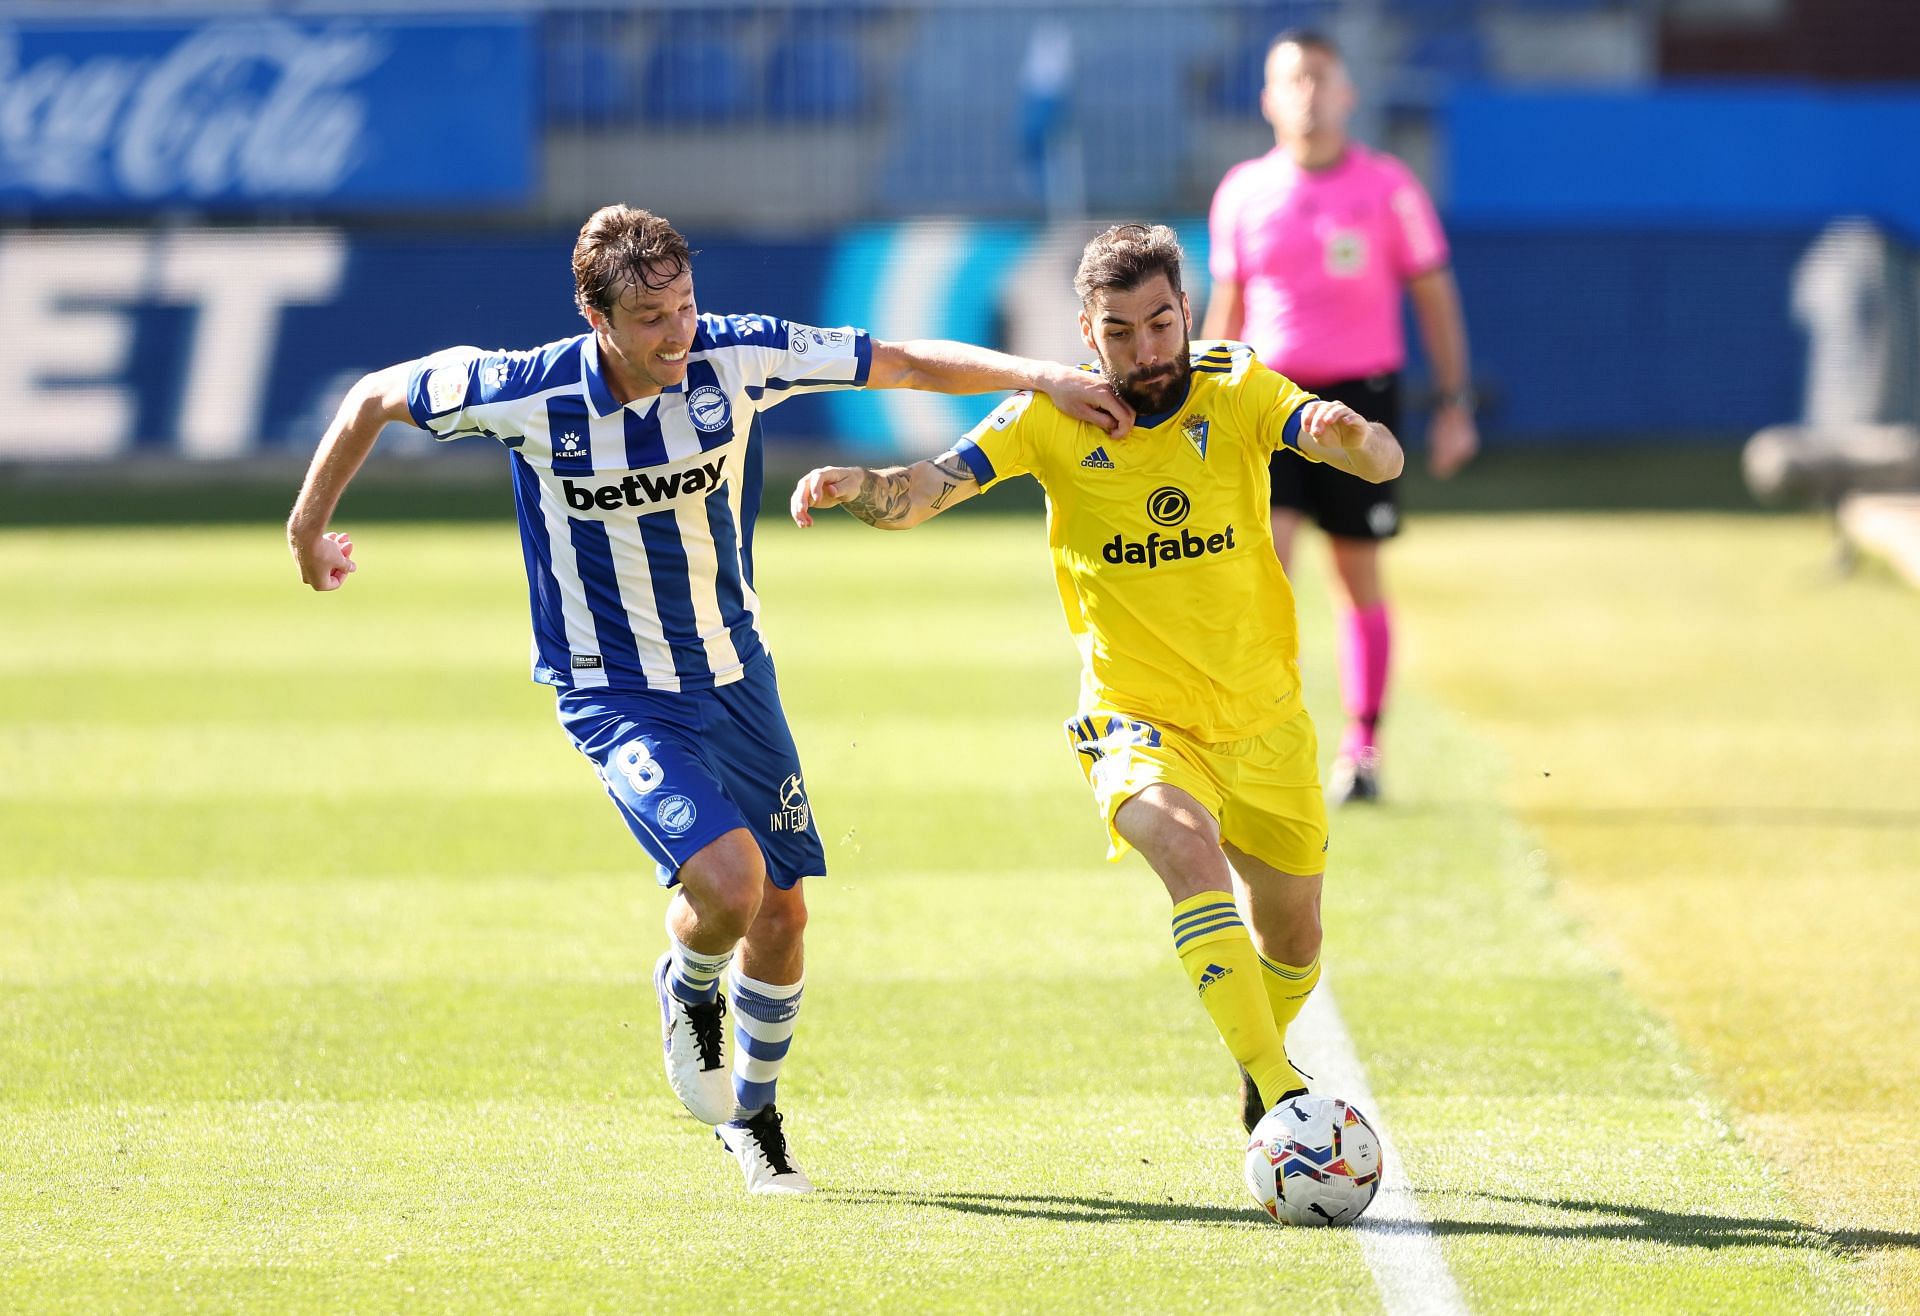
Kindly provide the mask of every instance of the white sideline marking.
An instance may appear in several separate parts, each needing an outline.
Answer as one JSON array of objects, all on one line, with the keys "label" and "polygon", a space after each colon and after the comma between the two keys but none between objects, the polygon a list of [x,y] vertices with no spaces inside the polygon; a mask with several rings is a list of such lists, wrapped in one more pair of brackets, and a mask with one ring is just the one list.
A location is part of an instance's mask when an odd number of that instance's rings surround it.
[{"label": "white sideline marking", "polygon": [[1359,1107],[1380,1137],[1386,1172],[1381,1187],[1368,1212],[1354,1228],[1364,1256],[1390,1316],[1455,1316],[1469,1311],[1408,1181],[1404,1164],[1387,1129],[1323,972],[1323,977],[1288,1033],[1290,1048],[1313,1075],[1315,1092],[1340,1097]]}]

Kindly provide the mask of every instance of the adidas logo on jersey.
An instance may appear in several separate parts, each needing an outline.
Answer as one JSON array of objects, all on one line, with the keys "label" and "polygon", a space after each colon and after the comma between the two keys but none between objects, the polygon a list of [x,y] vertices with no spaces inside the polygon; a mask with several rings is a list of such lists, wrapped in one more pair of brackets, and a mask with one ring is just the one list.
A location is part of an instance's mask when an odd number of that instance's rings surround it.
[{"label": "adidas logo on jersey", "polygon": [[1115,464],[1106,453],[1103,446],[1096,448],[1084,457],[1080,464],[1083,468],[1115,470]]}]

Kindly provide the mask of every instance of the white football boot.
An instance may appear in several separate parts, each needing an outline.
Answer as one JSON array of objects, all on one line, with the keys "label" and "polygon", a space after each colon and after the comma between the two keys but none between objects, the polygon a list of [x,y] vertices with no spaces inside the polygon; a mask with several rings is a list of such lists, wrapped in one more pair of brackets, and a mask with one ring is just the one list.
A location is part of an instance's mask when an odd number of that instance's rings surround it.
[{"label": "white football boot", "polygon": [[725,995],[720,992],[711,1003],[688,1005],[667,987],[673,955],[667,951],[657,963],[653,978],[661,1012],[665,1070],[669,1085],[690,1112],[705,1124],[717,1125],[731,1119],[734,1109],[734,1093],[726,1054]]},{"label": "white football boot", "polygon": [[770,1105],[747,1120],[721,1124],[715,1130],[716,1136],[733,1155],[741,1166],[749,1193],[768,1195],[804,1194],[813,1191],[813,1185],[791,1156],[782,1127],[782,1116]]}]

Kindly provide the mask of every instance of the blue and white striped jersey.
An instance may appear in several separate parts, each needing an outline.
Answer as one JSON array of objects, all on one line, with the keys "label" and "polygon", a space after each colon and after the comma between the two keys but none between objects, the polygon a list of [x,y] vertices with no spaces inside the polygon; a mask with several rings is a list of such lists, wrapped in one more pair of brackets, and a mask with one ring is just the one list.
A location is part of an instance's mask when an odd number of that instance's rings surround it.
[{"label": "blue and white striped jersey", "polygon": [[729,684],[763,648],[752,569],[752,537],[762,478],[758,413],[794,394],[863,387],[871,365],[871,339],[860,329],[819,329],[769,317],[701,315],[684,383],[624,407],[608,391],[592,333],[520,352],[451,348],[417,361],[408,388],[412,421],[443,440],[483,434],[500,440],[508,451],[533,611],[533,680],[563,688],[603,687],[682,691]]}]

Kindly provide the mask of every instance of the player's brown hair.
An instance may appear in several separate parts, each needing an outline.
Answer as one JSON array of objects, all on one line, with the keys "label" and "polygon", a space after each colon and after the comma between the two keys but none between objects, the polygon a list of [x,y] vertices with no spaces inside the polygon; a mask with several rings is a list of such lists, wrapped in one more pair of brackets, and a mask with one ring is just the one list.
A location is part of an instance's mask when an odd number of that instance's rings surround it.
[{"label": "player's brown hair", "polygon": [[1131,223],[1112,226],[1086,244],[1075,275],[1074,288],[1084,307],[1098,291],[1123,291],[1135,288],[1156,273],[1165,274],[1174,293],[1181,292],[1181,266],[1183,254],[1174,231],[1166,226]]},{"label": "player's brown hair", "polygon": [[646,210],[617,204],[601,208],[588,218],[580,230],[573,253],[572,266],[576,284],[576,304],[583,315],[591,308],[606,316],[631,286],[659,292],[689,268],[693,253],[683,237],[666,220]]}]

